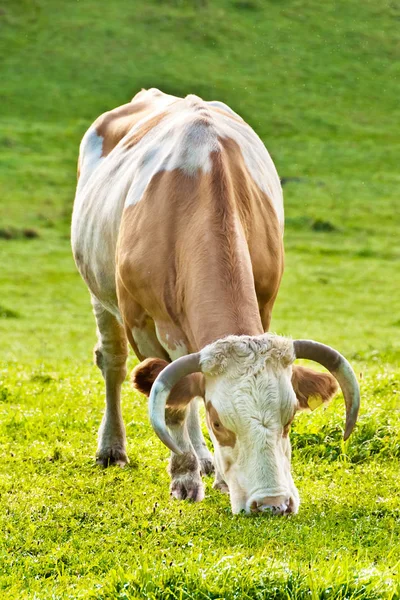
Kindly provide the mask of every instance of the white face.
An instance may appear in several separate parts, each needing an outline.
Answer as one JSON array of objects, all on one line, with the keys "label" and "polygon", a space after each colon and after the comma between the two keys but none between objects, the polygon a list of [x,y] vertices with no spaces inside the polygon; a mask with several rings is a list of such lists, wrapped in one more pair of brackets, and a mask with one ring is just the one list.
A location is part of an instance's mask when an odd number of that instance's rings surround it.
[{"label": "white face", "polygon": [[254,356],[233,356],[229,356],[222,369],[222,373],[206,373],[206,405],[207,423],[214,446],[216,469],[228,485],[233,513],[271,510],[275,514],[296,513],[299,505],[299,496],[291,475],[291,449],[288,434],[289,427],[297,408],[297,399],[291,383],[292,367],[288,360],[263,360],[261,369],[246,368],[246,363],[254,365]]},{"label": "white face", "polygon": [[291,384],[291,367],[277,373],[267,369],[263,372],[240,380],[233,380],[223,376],[219,377],[206,378],[206,392],[207,422],[214,446],[216,467],[228,485],[233,512],[271,510],[276,513],[297,512],[299,504],[298,493],[291,476],[291,451],[288,430],[296,410],[297,400]]}]

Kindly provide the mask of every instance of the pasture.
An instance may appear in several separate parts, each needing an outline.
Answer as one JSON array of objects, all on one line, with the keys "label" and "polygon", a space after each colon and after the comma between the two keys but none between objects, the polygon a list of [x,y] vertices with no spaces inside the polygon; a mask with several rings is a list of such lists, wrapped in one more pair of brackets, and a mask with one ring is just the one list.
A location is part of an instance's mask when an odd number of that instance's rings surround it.
[{"label": "pasture", "polygon": [[[251,599],[400,599],[400,227],[398,155],[399,89],[399,4],[392,1],[243,0],[176,0],[96,1],[14,0],[0,8],[1,89],[0,148],[0,597],[7,599]],[[212,477],[207,478],[206,498],[200,505],[173,501],[168,497],[167,452],[150,428],[145,397],[133,392],[128,378],[123,387],[123,411],[127,426],[129,467],[102,469],[94,465],[97,432],[103,409],[103,381],[91,358],[96,335],[88,294],[71,257],[69,234],[79,140],[89,125],[100,113],[127,101],[142,87],[154,86],[176,95],[194,94],[226,102],[253,126],[270,151],[284,184],[286,269],[270,328],[277,333],[323,341],[344,352],[360,376],[362,404],[358,426],[348,442],[343,443],[344,407],[340,394],[328,408],[297,416],[292,427],[293,473],[302,501],[298,515],[286,518],[232,516],[228,497],[212,489]]]}]

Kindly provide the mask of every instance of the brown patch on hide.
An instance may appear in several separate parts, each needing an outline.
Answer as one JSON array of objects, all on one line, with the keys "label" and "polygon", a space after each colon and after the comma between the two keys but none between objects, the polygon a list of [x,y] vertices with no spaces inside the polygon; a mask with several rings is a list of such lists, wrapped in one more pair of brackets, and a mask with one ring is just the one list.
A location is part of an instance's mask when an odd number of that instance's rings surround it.
[{"label": "brown patch on hide", "polygon": [[150,113],[153,108],[150,104],[143,102],[131,102],[103,114],[95,121],[94,125],[97,134],[103,138],[102,153],[102,157],[107,156],[136,123],[145,116]]},{"label": "brown patch on hide", "polygon": [[251,260],[251,264],[257,300],[264,331],[268,331],[270,323],[272,309],[277,295],[284,267],[284,255],[282,233],[276,212],[272,202],[268,195],[259,188],[248,171],[240,147],[235,140],[228,138],[220,138],[220,142],[223,147],[224,160],[237,167],[230,169],[230,188],[234,191],[233,196],[246,240]]},{"label": "brown patch on hide", "polygon": [[[167,402],[167,407],[181,408],[187,405],[191,399],[197,396],[204,396],[204,384],[203,377],[200,373],[195,373],[182,378],[172,389]],[[148,358],[135,367],[131,376],[131,381],[135,389],[147,396],[149,396],[153,384],[158,375],[169,363],[163,359],[153,358]]]},{"label": "brown patch on hide", "polygon": [[[220,140],[223,150],[211,154],[213,168],[210,174],[200,170],[190,177],[181,168],[170,171],[161,170],[154,175],[140,201],[126,208],[123,213],[117,250],[118,294],[122,307],[124,296],[132,296],[151,315],[156,323],[179,324],[181,339],[188,339],[188,351],[196,351],[208,344],[227,335],[259,335],[268,327],[270,315],[283,271],[283,250],[280,229],[276,214],[268,197],[259,190],[247,172],[239,146],[231,140]],[[196,259],[187,261],[188,255]]]},{"label": "brown patch on hide", "polygon": [[153,129],[159,124],[166,115],[165,111],[164,113],[159,114],[152,118],[148,120],[136,131],[124,141],[123,145],[127,150],[131,148],[137,144]]},{"label": "brown patch on hide", "polygon": [[207,421],[213,432],[218,442],[222,446],[228,446],[234,448],[236,441],[236,434],[232,431],[228,429],[222,424],[217,411],[214,407],[210,401],[206,404],[206,415]]},{"label": "brown patch on hide", "polygon": [[310,398],[320,398],[324,404],[331,399],[338,389],[338,384],[335,378],[329,373],[321,373],[305,367],[299,366],[294,366],[292,376],[292,385],[297,397],[300,410],[309,408],[308,402]]}]

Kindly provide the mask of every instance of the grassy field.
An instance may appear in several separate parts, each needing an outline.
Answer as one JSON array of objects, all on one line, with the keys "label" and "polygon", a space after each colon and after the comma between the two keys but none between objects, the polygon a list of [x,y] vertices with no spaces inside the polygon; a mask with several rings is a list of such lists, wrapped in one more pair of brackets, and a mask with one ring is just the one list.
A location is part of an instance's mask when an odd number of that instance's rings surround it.
[{"label": "grassy field", "polygon": [[[10,599],[259,599],[400,599],[400,268],[399,145],[400,5],[396,1],[238,0],[172,0],[98,1],[13,0],[0,7],[1,98],[0,135],[0,598]],[[97,432],[103,408],[103,382],[91,359],[95,336],[87,291],[74,268],[69,245],[69,227],[75,181],[77,149],[82,133],[100,112],[128,101],[140,88],[154,86],[178,95],[193,93],[227,102],[255,128],[267,145],[283,178],[286,208],[286,272],[275,309],[272,330],[295,337],[311,337],[333,345],[345,353],[361,376],[362,408],[357,430],[345,445],[340,439],[345,415],[341,396],[326,409],[298,417],[292,429],[294,475],[302,500],[298,516],[286,518],[231,516],[228,498],[212,490],[209,477],[205,501],[197,505],[175,502],[168,498],[167,451],[150,430],[145,399],[124,383],[123,398],[130,462],[129,468],[102,470],[94,465]]]}]

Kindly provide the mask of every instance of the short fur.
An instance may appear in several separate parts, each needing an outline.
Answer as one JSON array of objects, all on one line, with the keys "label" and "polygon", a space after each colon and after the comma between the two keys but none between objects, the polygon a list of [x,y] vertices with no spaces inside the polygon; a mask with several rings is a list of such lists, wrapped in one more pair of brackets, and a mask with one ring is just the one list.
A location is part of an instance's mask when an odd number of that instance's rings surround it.
[{"label": "short fur", "polygon": [[[168,406],[176,408],[186,406],[191,399],[195,397],[204,395],[204,383],[201,374],[192,374],[181,379],[172,389],[168,401]],[[134,387],[139,391],[147,396],[149,396],[153,384],[159,373],[167,366],[168,362],[164,360],[155,358],[150,358],[145,360],[134,368],[131,375],[131,380]]]},{"label": "short fur", "polygon": [[310,398],[317,397],[321,398],[323,403],[327,403],[334,395],[338,389],[338,384],[334,377],[329,373],[321,373],[302,366],[297,366],[293,369],[292,380],[292,384],[298,401],[299,409],[309,409],[308,402]]},{"label": "short fur", "polygon": [[211,375],[224,374],[230,377],[238,377],[259,372],[265,368],[267,362],[272,365],[280,365],[287,368],[295,359],[293,343],[290,339],[267,333],[257,336],[231,336],[221,339],[202,349],[201,354],[201,363],[203,372]]}]

